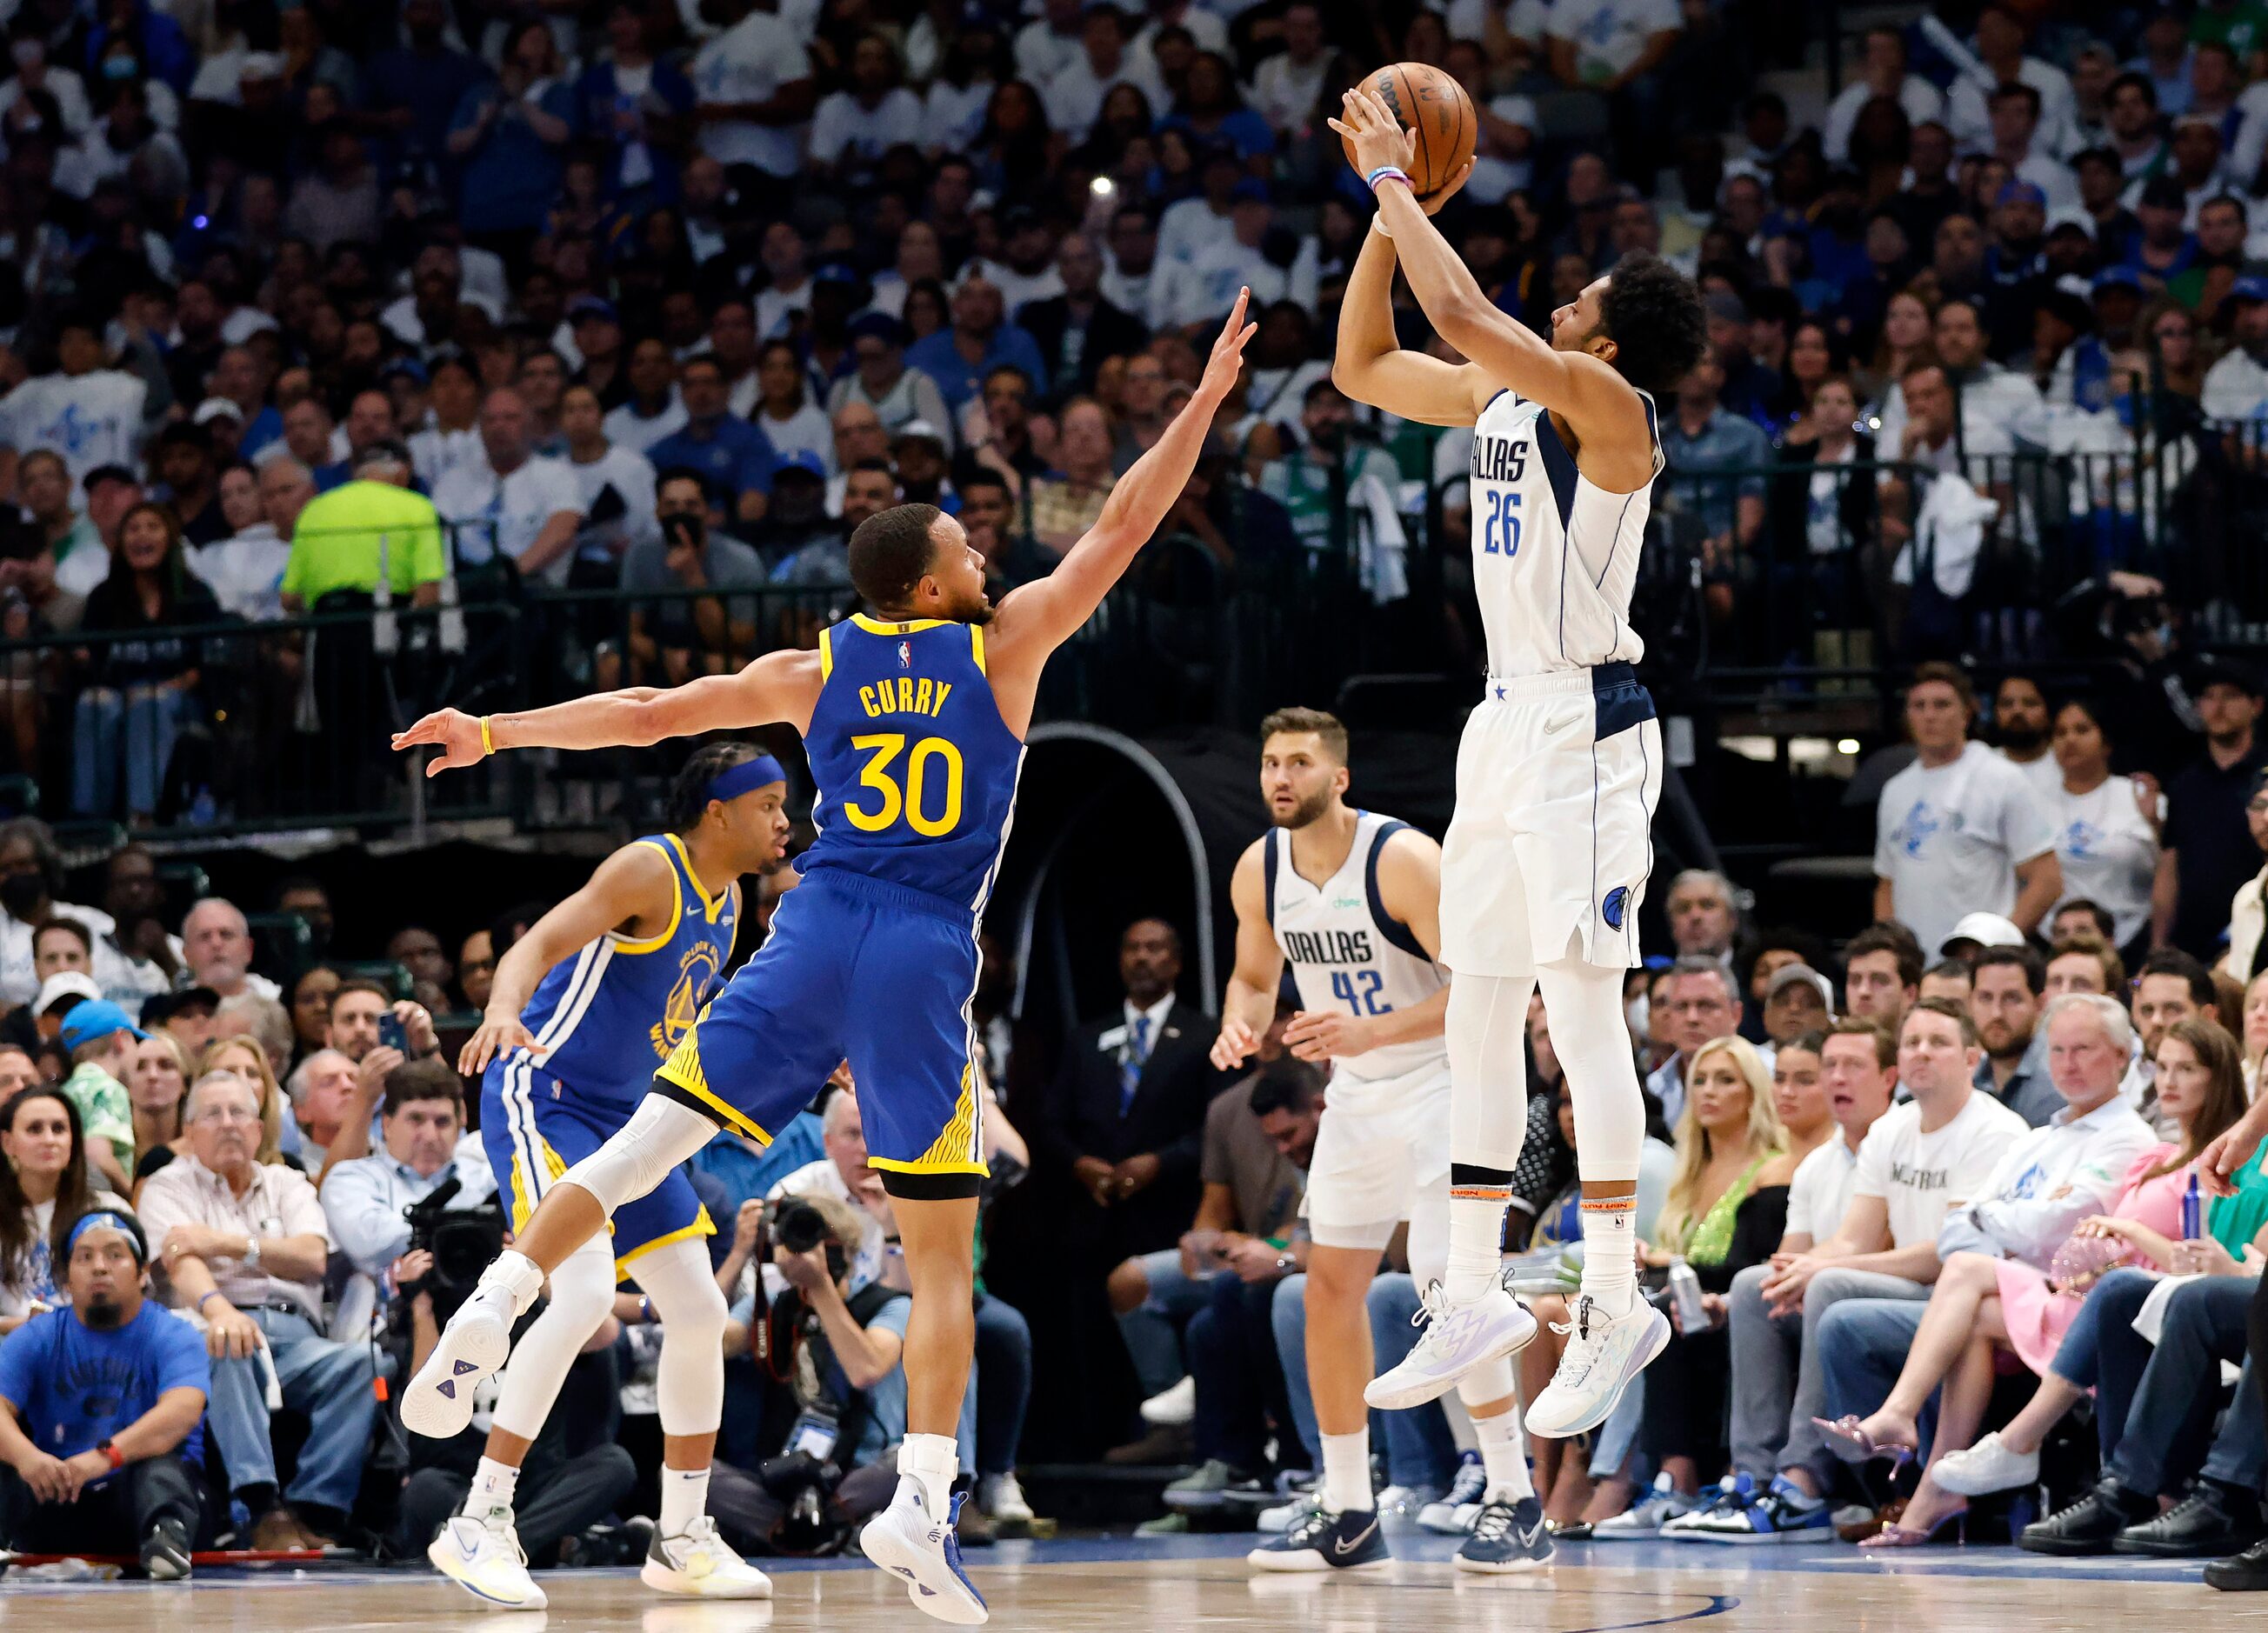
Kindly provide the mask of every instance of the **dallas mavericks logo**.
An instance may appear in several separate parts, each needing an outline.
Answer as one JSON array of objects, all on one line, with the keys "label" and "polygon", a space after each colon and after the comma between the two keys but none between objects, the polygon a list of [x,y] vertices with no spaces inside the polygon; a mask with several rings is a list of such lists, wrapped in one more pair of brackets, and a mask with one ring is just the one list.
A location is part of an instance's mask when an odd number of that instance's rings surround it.
[{"label": "dallas mavericks logo", "polygon": [[686,949],[681,962],[681,968],[666,1001],[662,1019],[650,1029],[650,1040],[659,1059],[666,1060],[696,1019],[720,972],[720,956],[717,946],[703,938]]},{"label": "dallas mavericks logo", "polygon": [[1602,916],[1610,929],[1619,931],[1623,928],[1628,900],[1628,886],[1616,886],[1607,894],[1602,904]]},{"label": "dallas mavericks logo", "polygon": [[902,670],[910,670],[910,648],[909,642],[901,640],[897,647],[897,656]]}]

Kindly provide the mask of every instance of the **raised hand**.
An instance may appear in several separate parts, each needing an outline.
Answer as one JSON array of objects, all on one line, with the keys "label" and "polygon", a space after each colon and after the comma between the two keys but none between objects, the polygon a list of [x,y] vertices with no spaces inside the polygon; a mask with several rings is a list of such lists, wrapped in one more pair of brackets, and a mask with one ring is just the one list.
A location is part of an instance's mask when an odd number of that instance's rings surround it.
[{"label": "raised hand", "polygon": [[477,763],[488,754],[479,718],[453,709],[444,709],[425,716],[406,730],[392,735],[391,745],[397,752],[424,745],[438,746],[445,751],[431,760],[424,769],[429,778],[446,769],[464,769]]},{"label": "raised hand", "polygon": [[1196,394],[1215,404],[1226,398],[1241,370],[1243,349],[1256,332],[1257,323],[1246,323],[1246,314],[1250,295],[1249,287],[1241,288],[1234,305],[1211,349]]},{"label": "raised hand", "polygon": [[1416,162],[1417,139],[1414,132],[1405,130],[1375,94],[1359,83],[1343,92],[1342,117],[1329,119],[1329,126],[1353,146],[1357,171],[1366,176],[1382,167],[1398,168],[1407,173]]}]

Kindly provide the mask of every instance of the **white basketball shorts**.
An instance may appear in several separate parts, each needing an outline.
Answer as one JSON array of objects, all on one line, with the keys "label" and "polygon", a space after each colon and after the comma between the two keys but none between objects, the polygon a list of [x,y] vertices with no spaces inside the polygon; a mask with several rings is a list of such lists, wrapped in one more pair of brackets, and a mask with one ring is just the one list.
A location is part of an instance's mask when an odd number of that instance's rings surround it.
[{"label": "white basketball shorts", "polygon": [[1322,1246],[1364,1249],[1384,1248],[1396,1225],[1410,1218],[1430,1185],[1446,1180],[1451,1163],[1449,1074],[1445,1056],[1408,1074],[1388,1079],[1352,1079],[1335,1073],[1326,1091],[1326,1104],[1310,1162],[1303,1208],[1314,1240]]},{"label": "white basketball shorts", "polygon": [[1458,752],[1455,810],[1442,847],[1441,960],[1454,973],[1480,976],[1530,976],[1540,964],[1573,958],[1606,968],[1631,968],[1640,962],[1637,920],[1652,863],[1651,826],[1664,763],[1653,701],[1626,663],[1513,680],[1491,680],[1469,719]]}]

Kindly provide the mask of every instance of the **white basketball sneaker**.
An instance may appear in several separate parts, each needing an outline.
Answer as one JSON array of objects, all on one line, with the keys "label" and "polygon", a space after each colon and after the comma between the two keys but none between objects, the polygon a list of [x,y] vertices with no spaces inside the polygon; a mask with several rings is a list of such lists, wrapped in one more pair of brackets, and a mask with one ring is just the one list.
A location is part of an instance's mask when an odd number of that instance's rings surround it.
[{"label": "white basketball sneaker", "polygon": [[641,1582],[658,1592],[687,1597],[733,1600],[769,1599],[773,1592],[770,1579],[731,1548],[721,1537],[712,1517],[703,1514],[683,1533],[665,1538],[657,1528],[640,1572]]},{"label": "white basketball sneaker", "polygon": [[547,1596],[532,1580],[509,1507],[497,1507],[482,1515],[459,1514],[449,1519],[427,1548],[428,1559],[438,1570],[483,1602],[497,1608],[540,1611],[547,1607]]},{"label": "white basketball sneaker", "polygon": [[469,1425],[475,1408],[475,1392],[482,1379],[500,1370],[511,1354],[511,1329],[515,1317],[509,1293],[482,1285],[468,1297],[446,1324],[432,1353],[405,1389],[401,1408],[402,1421],[413,1432],[432,1438],[452,1438]]},{"label": "white basketball sneaker", "polygon": [[1668,1319],[1644,1298],[1637,1298],[1624,1315],[1612,1318],[1587,1294],[1580,1296],[1572,1320],[1565,1324],[1554,1323],[1553,1330],[1569,1336],[1553,1379],[1525,1412],[1524,1424],[1530,1434],[1565,1439],[1599,1426],[1611,1414],[1628,1385],[1665,1347],[1671,1334]]},{"label": "white basketball sneaker", "polygon": [[932,1519],[917,1495],[903,1490],[887,1507],[868,1521],[860,1534],[860,1548],[873,1563],[907,1582],[909,1600],[917,1609],[939,1621],[958,1625],[982,1625],[989,1620],[989,1608],[962,1570],[954,1528],[965,1495],[955,1495],[950,1518],[942,1524]]},{"label": "white basketball sneaker", "polygon": [[1499,1286],[1491,1286],[1481,1298],[1469,1304],[1450,1305],[1439,1282],[1429,1284],[1412,1324],[1425,1328],[1422,1335],[1407,1357],[1366,1386],[1365,1399],[1369,1407],[1382,1410],[1404,1409],[1433,1401],[1455,1386],[1462,1377],[1479,1367],[1525,1348],[1537,1335],[1537,1323],[1528,1311]]}]

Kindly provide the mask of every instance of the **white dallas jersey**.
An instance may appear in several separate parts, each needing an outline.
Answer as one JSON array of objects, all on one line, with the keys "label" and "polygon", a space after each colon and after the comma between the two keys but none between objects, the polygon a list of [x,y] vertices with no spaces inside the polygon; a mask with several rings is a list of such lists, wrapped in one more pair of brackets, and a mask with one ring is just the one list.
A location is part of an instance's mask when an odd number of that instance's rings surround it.
[{"label": "white dallas jersey", "polygon": [[[1476,424],[1469,467],[1474,579],[1486,636],[1491,677],[1506,680],[1640,659],[1645,647],[1628,620],[1653,483],[1627,494],[1608,492],[1584,477],[1543,405],[1506,389],[1490,400]],[[1655,476],[1664,465],[1653,401],[1642,392]]]},{"label": "white dallas jersey", "polygon": [[[1409,825],[1375,813],[1359,811],[1355,839],[1337,872],[1319,886],[1302,878],[1292,863],[1290,832],[1272,828],[1263,841],[1263,872],[1270,927],[1293,975],[1303,1009],[1378,1016],[1423,1002],[1448,983],[1448,972],[1429,957],[1408,928],[1388,915],[1379,889],[1379,854],[1388,837]],[[1333,1082],[1347,1077],[1373,1082],[1397,1078],[1438,1064],[1446,1070],[1446,1041],[1437,1036],[1385,1047],[1334,1061]]]}]

